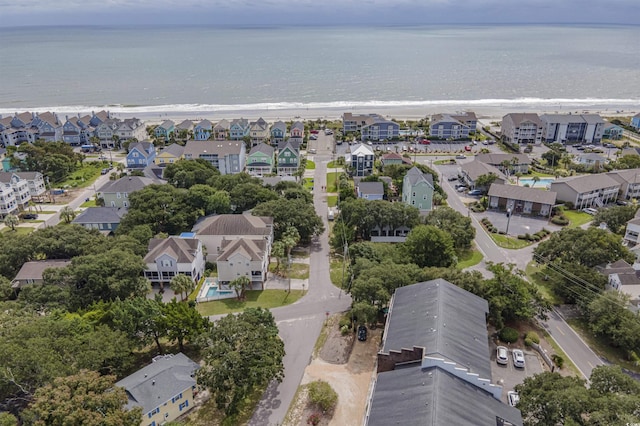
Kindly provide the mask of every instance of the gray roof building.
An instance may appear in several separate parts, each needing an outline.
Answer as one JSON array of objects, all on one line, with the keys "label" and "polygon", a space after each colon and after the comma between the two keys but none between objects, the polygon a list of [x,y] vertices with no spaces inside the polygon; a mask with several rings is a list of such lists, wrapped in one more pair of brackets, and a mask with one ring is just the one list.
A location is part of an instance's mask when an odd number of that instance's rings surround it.
[{"label": "gray roof building", "polygon": [[29,284],[33,284],[42,283],[44,271],[49,268],[62,268],[68,266],[72,262],[69,260],[59,260],[55,259],[53,260],[45,260],[25,262],[16,276],[11,283],[13,288],[21,288]]},{"label": "gray roof building", "polygon": [[604,188],[617,186],[621,185],[616,180],[606,174],[590,174],[588,175],[583,175],[574,177],[557,179],[550,183],[550,189],[553,190],[555,186],[566,185],[578,193],[582,193],[594,191]]},{"label": "gray roof building", "polygon": [[240,252],[247,258],[253,261],[260,261],[263,259],[263,255],[267,247],[266,241],[263,239],[259,239],[240,238],[232,240],[223,240],[221,247],[222,251],[217,260],[220,261],[227,261],[233,254]]},{"label": "gray roof building", "polygon": [[149,185],[159,183],[159,182],[146,177],[134,176],[126,176],[114,181],[108,181],[100,188],[98,192],[103,193],[131,193],[142,189]]},{"label": "gray roof building", "polygon": [[412,186],[421,181],[425,181],[433,187],[433,175],[429,173],[424,173],[418,168],[414,166],[406,173],[406,178]]},{"label": "gray roof building", "polygon": [[510,199],[550,205],[554,205],[556,200],[557,194],[554,192],[534,188],[511,185],[506,185],[493,183],[488,192],[488,196],[493,197],[497,197]]},{"label": "gray roof building", "polygon": [[78,224],[111,223],[120,223],[121,220],[127,212],[127,208],[111,207],[90,207],[81,212],[78,216],[76,216],[72,222],[74,224]]},{"label": "gray roof building", "polygon": [[148,252],[144,259],[145,263],[154,263],[158,257],[164,254],[168,254],[179,263],[190,263],[194,261],[200,242],[197,238],[183,238],[174,236],[170,236],[167,238],[154,238],[149,241]]},{"label": "gray roof building", "polygon": [[182,146],[176,143],[174,143],[168,146],[167,146],[160,151],[160,153],[167,153],[178,158],[181,157],[184,151],[184,146]]},{"label": "gray roof building", "polygon": [[461,172],[466,176],[467,180],[472,181],[468,182],[475,186],[475,182],[479,177],[483,175],[487,175],[493,173],[498,177],[495,182],[502,183],[507,182],[507,178],[500,170],[493,166],[476,160],[470,162],[462,164],[460,168]]},{"label": "gray roof building", "polygon": [[256,145],[250,150],[249,155],[256,153],[256,152],[260,152],[270,157],[273,157],[275,149],[271,146],[264,143],[260,143]]},{"label": "gray roof building", "polygon": [[266,236],[271,235],[273,223],[273,218],[256,216],[245,214],[233,215],[235,214],[223,214],[205,217],[194,225],[193,231],[200,235],[242,235],[249,236],[262,235]]},{"label": "gray roof building", "polygon": [[360,182],[357,186],[359,193],[363,195],[384,195],[384,186],[382,182]]},{"label": "gray roof building", "polygon": [[517,160],[517,164],[531,164],[531,160],[526,154],[522,154],[492,153],[488,153],[484,154],[479,154],[476,156],[476,160],[487,164],[494,165],[494,166],[499,165],[506,160],[511,164],[514,158]]}]

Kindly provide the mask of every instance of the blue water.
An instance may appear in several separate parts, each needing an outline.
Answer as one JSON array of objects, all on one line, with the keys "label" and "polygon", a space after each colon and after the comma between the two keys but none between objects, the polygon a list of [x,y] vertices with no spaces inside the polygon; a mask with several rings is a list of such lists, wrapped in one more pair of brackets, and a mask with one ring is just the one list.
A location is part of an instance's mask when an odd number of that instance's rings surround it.
[{"label": "blue water", "polygon": [[418,27],[261,28],[221,29],[202,27],[86,27],[0,28],[0,115],[36,108],[85,112],[106,105],[114,112],[198,111],[313,108],[356,108],[441,105],[446,106],[519,105],[535,108],[546,105],[561,109],[592,105],[604,108],[640,109],[640,55],[632,54],[640,38],[640,26],[521,26],[516,25],[436,26]]},{"label": "blue water", "polygon": [[523,178],[525,179],[521,178],[518,181],[520,186],[523,186],[528,184],[530,187],[539,188],[545,188],[549,186],[551,182],[552,182],[556,179],[552,178],[540,178],[534,185],[534,183],[533,179]]},{"label": "blue water", "polygon": [[207,291],[206,297],[210,297],[229,296],[227,295],[232,294],[235,292],[232,290],[219,290],[217,286],[211,286]]}]

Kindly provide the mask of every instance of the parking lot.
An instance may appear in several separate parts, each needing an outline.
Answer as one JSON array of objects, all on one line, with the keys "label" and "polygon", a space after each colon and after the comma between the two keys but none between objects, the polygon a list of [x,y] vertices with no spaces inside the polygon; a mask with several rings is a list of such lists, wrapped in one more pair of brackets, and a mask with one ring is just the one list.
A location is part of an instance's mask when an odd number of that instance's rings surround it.
[{"label": "parking lot", "polygon": [[[503,388],[501,401],[508,403],[507,398],[507,393],[515,388],[515,386],[523,382],[525,378],[544,372],[539,356],[534,351],[522,348],[508,348],[509,352],[509,359],[507,365],[501,365],[496,362],[496,345],[492,343],[490,346],[492,353],[491,359],[492,365],[492,375],[493,383],[501,385]],[[512,355],[512,349],[522,349],[525,356],[525,368],[518,368],[514,367]]]},{"label": "parking lot", "polygon": [[[481,213],[471,213],[479,220],[486,216],[492,224],[500,231],[507,231],[507,222],[508,224],[508,234],[512,236],[522,235],[527,233],[532,234],[537,232],[545,228],[550,231],[555,232],[563,228],[550,222],[547,217],[537,216],[512,214],[510,218],[507,217],[505,212],[488,210]],[[470,199],[463,201],[469,202],[478,200],[470,197],[464,197]]]}]

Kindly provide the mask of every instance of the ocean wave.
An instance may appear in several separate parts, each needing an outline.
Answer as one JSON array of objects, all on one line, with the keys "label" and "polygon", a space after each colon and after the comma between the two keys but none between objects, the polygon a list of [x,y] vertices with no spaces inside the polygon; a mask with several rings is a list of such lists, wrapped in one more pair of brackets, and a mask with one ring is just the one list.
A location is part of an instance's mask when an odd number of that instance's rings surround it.
[{"label": "ocean wave", "polygon": [[[434,107],[460,107],[464,108],[483,107],[497,107],[502,109],[512,107],[525,107],[533,109],[555,107],[586,107],[609,108],[632,107],[640,109],[640,99],[588,98],[544,98],[524,97],[526,98],[502,99],[438,100],[414,100],[382,101],[378,100],[358,101],[312,102],[307,103],[295,102],[272,102],[245,104],[175,104],[153,105],[130,105],[116,104],[91,106],[79,105],[66,105],[26,108],[21,108],[20,111],[28,110],[34,112],[54,111],[60,114],[71,114],[84,113],[105,109],[114,113],[141,114],[176,112],[232,112],[272,110],[321,110],[325,109],[336,110],[365,109],[379,109]],[[0,108],[0,114],[4,116],[11,115],[19,111],[14,108]]]}]

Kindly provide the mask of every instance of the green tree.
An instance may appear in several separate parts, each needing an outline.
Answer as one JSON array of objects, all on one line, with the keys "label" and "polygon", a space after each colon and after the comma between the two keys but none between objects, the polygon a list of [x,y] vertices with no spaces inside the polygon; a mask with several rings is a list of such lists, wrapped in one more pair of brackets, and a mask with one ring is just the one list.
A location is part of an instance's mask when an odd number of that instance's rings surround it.
[{"label": "green tree", "polygon": [[477,178],[475,182],[475,187],[479,189],[484,189],[485,193],[490,188],[491,184],[495,182],[498,178],[498,176],[494,173],[490,172],[490,173],[482,175]]},{"label": "green tree", "polygon": [[10,227],[12,231],[15,231],[15,227],[19,224],[19,219],[16,215],[12,214],[7,214],[4,219],[4,224],[9,227]]},{"label": "green tree", "polygon": [[200,345],[203,349],[203,366],[196,374],[198,384],[208,388],[218,408],[223,409],[227,415],[235,415],[238,411],[239,404],[252,392],[263,389],[273,380],[281,381],[284,374],[283,358],[285,353],[283,341],[278,337],[278,330],[271,312],[261,308],[250,308],[237,315],[228,315],[214,323],[210,331],[203,335]]},{"label": "green tree", "polygon": [[430,212],[425,219],[425,224],[434,226],[449,233],[453,239],[454,245],[457,249],[469,249],[475,236],[475,229],[472,225],[471,219],[459,213],[453,209],[448,207],[441,207]]},{"label": "green tree", "polygon": [[18,426],[18,420],[14,415],[7,412],[0,412],[0,426]]},{"label": "green tree", "polygon": [[68,206],[64,206],[60,211],[60,216],[64,221],[64,222],[68,224],[74,219],[76,215],[75,212],[72,207]]},{"label": "green tree", "polygon": [[175,293],[180,295],[182,302],[195,288],[195,284],[191,277],[189,277],[183,274],[178,274],[171,279],[170,283],[170,287]]},{"label": "green tree", "polygon": [[593,268],[576,263],[570,262],[557,261],[551,262],[545,266],[544,273],[554,291],[554,293],[563,298],[565,303],[573,304],[578,303],[581,307],[585,307],[596,297],[603,292],[607,282],[607,277]]},{"label": "green tree", "polygon": [[250,283],[250,279],[247,276],[243,275],[236,278],[229,283],[229,287],[233,289],[236,293],[238,300],[243,299],[245,294],[246,288]]},{"label": "green tree", "polygon": [[640,168],[640,156],[636,155],[625,155],[617,159],[615,163],[615,167],[619,169],[631,169]]},{"label": "green tree", "polygon": [[271,254],[276,260],[276,272],[280,271],[281,263],[287,262],[286,252],[284,244],[280,241],[275,241],[272,246],[271,250]]},{"label": "green tree", "polygon": [[25,425],[41,426],[50,425],[82,425],[91,426],[114,425],[138,425],[142,414],[142,409],[137,407],[130,410],[125,407],[128,399],[124,388],[114,387],[115,381],[115,376],[103,376],[94,371],[82,370],[76,374],[66,377],[56,378],[52,383],[40,388],[35,392],[33,401],[21,416]]},{"label": "green tree", "polygon": [[138,297],[106,303],[102,302],[94,304],[90,310],[85,313],[82,317],[92,318],[94,322],[107,325],[112,329],[125,333],[131,341],[136,342],[138,348],[143,348],[151,343],[155,343],[159,353],[164,353],[160,340],[167,335],[167,327],[164,318],[164,305],[160,297],[156,296],[155,300],[144,297]]},{"label": "green tree", "polygon": [[378,310],[375,306],[365,302],[357,302],[352,306],[351,310],[351,314],[356,318],[359,323],[364,324],[375,324],[377,320]]},{"label": "green tree", "polygon": [[627,309],[629,300],[629,296],[614,290],[610,290],[595,298],[588,306],[586,311],[587,315],[589,329],[596,335],[604,338],[613,346],[625,350],[628,355],[640,353],[640,318]]},{"label": "green tree", "polygon": [[180,160],[174,163],[167,165],[164,172],[163,177],[172,185],[178,188],[190,188],[197,184],[206,184],[210,179],[220,175],[219,170],[214,167],[210,162],[202,159],[194,160]]},{"label": "green tree", "polygon": [[172,301],[164,305],[164,322],[169,340],[178,342],[180,352],[184,351],[184,342],[193,342],[199,336],[209,328],[210,324],[209,320],[205,318],[193,307],[189,303],[179,302],[174,298]]},{"label": "green tree", "polygon": [[405,252],[407,256],[416,264],[421,267],[436,266],[442,266],[446,267],[454,265],[457,261],[452,238],[450,234],[432,225],[420,225],[413,228],[409,233],[404,244]]},{"label": "green tree", "polygon": [[284,245],[288,259],[291,255],[291,250],[299,243],[300,239],[300,235],[297,229],[293,226],[289,226],[282,234],[280,240]]},{"label": "green tree", "polygon": [[278,200],[279,198],[275,192],[266,188],[260,184],[252,183],[241,183],[229,191],[230,204],[235,206],[235,212],[244,212],[252,209],[261,203],[273,200]]},{"label": "green tree", "polygon": [[297,229],[299,233],[301,243],[309,243],[312,237],[319,235],[324,231],[324,226],[321,218],[317,215],[313,206],[300,199],[288,200],[280,197],[279,199],[265,202],[256,206],[251,213],[256,216],[266,216],[273,217],[274,221],[274,237],[277,241],[289,226]]},{"label": "green tree", "polygon": [[615,206],[599,210],[592,221],[591,226],[597,226],[602,222],[606,223],[608,229],[617,234],[624,235],[627,222],[635,217],[638,206],[633,204],[625,206]]}]

